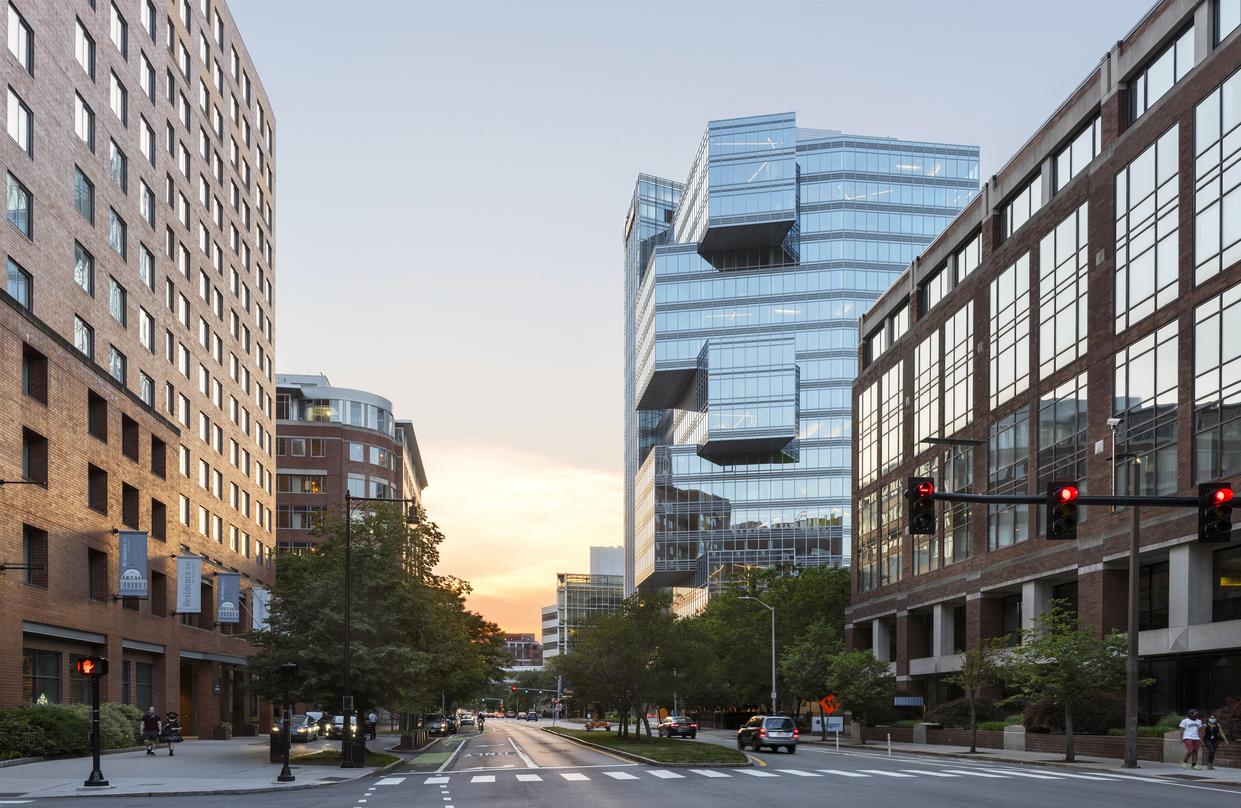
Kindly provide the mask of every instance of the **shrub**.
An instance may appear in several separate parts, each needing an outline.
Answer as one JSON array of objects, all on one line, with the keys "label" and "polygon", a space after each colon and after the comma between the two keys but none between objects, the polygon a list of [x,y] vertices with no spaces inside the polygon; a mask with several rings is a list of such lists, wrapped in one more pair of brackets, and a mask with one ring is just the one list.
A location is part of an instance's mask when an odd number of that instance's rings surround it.
[{"label": "shrub", "polygon": [[[1138,737],[1161,738],[1166,732],[1178,730],[1179,725],[1179,716],[1168,715],[1152,725],[1139,725],[1137,729]],[[1124,737],[1124,728],[1112,728],[1107,731],[1107,735],[1115,737]]]},{"label": "shrub", "polygon": [[80,753],[88,750],[90,726],[89,715],[61,705],[26,705],[0,711],[0,756],[8,758]]},{"label": "shrub", "polygon": [[995,731],[1003,731],[1007,725],[1007,721],[991,721],[979,722],[978,727],[979,730]]},{"label": "shrub", "polygon": [[922,722],[916,719],[902,719],[894,722],[892,726],[899,728],[912,728]]},{"label": "shrub", "polygon": [[[1124,726],[1124,697],[1116,694],[1100,693],[1094,695],[1075,711],[1073,717],[1075,734],[1085,734],[1104,735],[1111,729]],[[1038,733],[1064,733],[1064,712],[1063,707],[1048,700],[1028,704],[1023,711],[1022,721],[1027,731]]]},{"label": "shrub", "polygon": [[1241,698],[1230,697],[1225,699],[1224,706],[1215,713],[1217,719],[1229,737],[1241,737]]},{"label": "shrub", "polygon": [[[968,699],[961,698],[937,705],[926,712],[925,721],[940,724],[946,727],[960,727],[967,728],[969,724],[970,709]],[[1002,717],[1001,709],[993,702],[980,699],[976,705],[976,717],[979,722],[996,720]]]}]

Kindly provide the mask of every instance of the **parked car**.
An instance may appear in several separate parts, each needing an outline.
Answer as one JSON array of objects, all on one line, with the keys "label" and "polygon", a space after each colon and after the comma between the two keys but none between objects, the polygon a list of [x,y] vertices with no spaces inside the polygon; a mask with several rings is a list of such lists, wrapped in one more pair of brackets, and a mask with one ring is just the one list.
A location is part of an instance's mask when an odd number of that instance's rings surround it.
[{"label": "parked car", "polygon": [[758,752],[765,746],[775,751],[782,747],[790,753],[795,753],[799,734],[793,719],[786,716],[768,716],[761,715],[750,718],[737,732],[737,749],[743,749],[748,745]]},{"label": "parked car", "polygon": [[507,711],[505,715],[506,718],[514,718],[518,715],[513,711]]},{"label": "parked car", "polygon": [[537,711],[531,711],[526,714],[526,721],[535,721],[539,720],[540,716]]},{"label": "parked car", "polygon": [[[344,715],[334,715],[327,734],[328,739],[342,739],[344,734]],[[351,728],[350,733],[351,737],[356,736],[359,731],[357,715],[352,715],[350,723]]]},{"label": "parked car", "polygon": [[682,716],[673,716],[669,715],[657,726],[657,734],[661,737],[681,737],[696,738],[698,723]]},{"label": "parked car", "polygon": [[585,722],[585,728],[587,731],[591,731],[595,729],[601,729],[605,731],[610,731],[611,727],[610,722],[600,719],[590,719]]},{"label": "parked car", "polygon": [[446,736],[452,734],[453,731],[449,722],[446,717],[438,714],[429,714],[423,719],[429,735],[440,736]]}]

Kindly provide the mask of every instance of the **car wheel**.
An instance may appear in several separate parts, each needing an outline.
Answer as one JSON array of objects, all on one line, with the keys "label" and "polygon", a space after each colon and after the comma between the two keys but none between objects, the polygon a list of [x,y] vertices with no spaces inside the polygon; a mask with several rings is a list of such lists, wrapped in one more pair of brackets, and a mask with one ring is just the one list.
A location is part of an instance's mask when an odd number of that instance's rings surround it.
[{"label": "car wheel", "polygon": [[695,739],[696,737],[696,733],[692,733],[689,737],[692,739]]},{"label": "car wheel", "polygon": [[744,750],[745,746],[744,743],[741,738],[737,738],[737,746],[738,750]]},{"label": "car wheel", "polygon": [[796,747],[794,746],[788,746],[787,750],[789,754],[794,754],[796,751]]}]

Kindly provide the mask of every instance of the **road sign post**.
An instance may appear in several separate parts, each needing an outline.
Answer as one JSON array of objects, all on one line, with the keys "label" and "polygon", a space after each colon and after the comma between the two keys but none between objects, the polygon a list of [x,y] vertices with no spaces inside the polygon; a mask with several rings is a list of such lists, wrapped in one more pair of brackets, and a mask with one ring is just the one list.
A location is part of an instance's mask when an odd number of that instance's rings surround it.
[{"label": "road sign post", "polygon": [[93,768],[83,786],[89,787],[106,787],[110,784],[103,776],[101,770],[100,688],[100,679],[108,670],[107,657],[90,657],[81,658],[77,663],[78,673],[88,678],[91,684],[91,727],[90,740]]}]

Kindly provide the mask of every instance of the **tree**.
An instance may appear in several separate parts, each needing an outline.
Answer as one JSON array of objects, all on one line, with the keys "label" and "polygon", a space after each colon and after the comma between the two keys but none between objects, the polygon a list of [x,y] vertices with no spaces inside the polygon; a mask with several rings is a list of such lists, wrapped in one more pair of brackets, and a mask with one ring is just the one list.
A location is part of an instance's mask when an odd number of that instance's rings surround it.
[{"label": "tree", "polygon": [[1022,645],[1009,651],[1002,665],[1002,677],[1030,701],[1048,700],[1064,709],[1066,762],[1074,762],[1073,714],[1097,693],[1117,688],[1123,680],[1127,648],[1126,634],[1114,630],[1100,637],[1096,631],[1078,624],[1077,616],[1066,600],[1053,600],[1046,611],[1036,619],[1034,627],[1023,632]]},{"label": "tree", "polygon": [[895,689],[895,677],[890,670],[888,663],[875,658],[870,651],[844,651],[833,656],[828,664],[825,684],[845,708],[860,718],[863,727],[868,723],[867,718],[876,710],[891,705]]},{"label": "tree", "polygon": [[1005,647],[1002,638],[994,638],[984,642],[981,646],[967,650],[963,656],[962,667],[957,673],[946,677],[945,681],[962,689],[969,704],[971,737],[970,752],[976,754],[977,712],[977,705],[984,689],[997,685],[1001,680],[1000,655]]},{"label": "tree", "polygon": [[805,701],[816,701],[826,693],[827,672],[834,656],[842,650],[839,634],[836,626],[826,620],[820,620],[810,625],[804,634],[789,645],[779,658],[779,672],[791,693],[795,704]]}]

